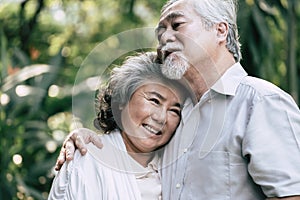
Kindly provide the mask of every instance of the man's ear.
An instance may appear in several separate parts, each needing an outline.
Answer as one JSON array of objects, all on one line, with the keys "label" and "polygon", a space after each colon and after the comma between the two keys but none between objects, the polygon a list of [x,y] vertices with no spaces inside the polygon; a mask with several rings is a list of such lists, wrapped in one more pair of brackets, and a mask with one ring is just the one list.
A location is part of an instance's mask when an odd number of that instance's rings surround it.
[{"label": "man's ear", "polygon": [[228,28],[229,28],[227,23],[223,22],[219,23],[218,23],[216,27],[217,32],[217,36],[219,40],[220,43],[225,42],[226,42],[227,37],[228,33]]}]

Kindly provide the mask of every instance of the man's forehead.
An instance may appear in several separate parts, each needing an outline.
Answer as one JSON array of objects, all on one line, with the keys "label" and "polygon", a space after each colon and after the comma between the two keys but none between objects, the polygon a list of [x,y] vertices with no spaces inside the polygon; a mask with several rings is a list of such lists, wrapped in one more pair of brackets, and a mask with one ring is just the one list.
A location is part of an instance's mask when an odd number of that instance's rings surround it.
[{"label": "man's forehead", "polygon": [[159,22],[160,21],[171,20],[171,19],[182,16],[185,16],[186,12],[188,12],[191,2],[192,1],[182,0],[178,0],[166,8],[161,14]]},{"label": "man's forehead", "polygon": [[184,12],[180,11],[172,11],[166,14],[166,15],[161,17],[160,22],[163,21],[168,21],[174,19],[178,17],[183,17],[184,15],[185,17]]}]

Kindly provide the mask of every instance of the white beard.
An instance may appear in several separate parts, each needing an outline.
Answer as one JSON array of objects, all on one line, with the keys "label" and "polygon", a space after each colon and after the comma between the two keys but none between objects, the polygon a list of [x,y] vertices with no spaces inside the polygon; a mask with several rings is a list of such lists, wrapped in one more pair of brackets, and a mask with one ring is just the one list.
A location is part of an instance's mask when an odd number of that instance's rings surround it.
[{"label": "white beard", "polygon": [[167,57],[163,62],[162,67],[161,65],[162,74],[168,78],[171,79],[177,80],[182,79],[185,73],[189,67],[189,64],[187,60],[182,54],[177,52],[174,52],[168,56]]}]

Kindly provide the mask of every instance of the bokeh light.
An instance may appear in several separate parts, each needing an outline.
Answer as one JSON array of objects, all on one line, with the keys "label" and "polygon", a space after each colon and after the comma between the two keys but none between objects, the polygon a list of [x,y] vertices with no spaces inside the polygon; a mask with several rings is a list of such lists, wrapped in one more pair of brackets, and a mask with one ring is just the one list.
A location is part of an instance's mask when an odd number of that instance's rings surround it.
[{"label": "bokeh light", "polygon": [[22,164],[23,159],[21,155],[20,154],[16,154],[14,155],[13,156],[13,160],[14,164],[18,165]]},{"label": "bokeh light", "polygon": [[1,93],[0,100],[0,104],[2,105],[6,105],[10,102],[10,98],[7,94],[3,93],[2,95]]},{"label": "bokeh light", "polygon": [[20,97],[24,97],[29,95],[31,92],[31,88],[25,85],[18,85],[15,90],[16,94]]},{"label": "bokeh light", "polygon": [[60,90],[59,86],[55,85],[51,85],[49,88],[48,92],[48,96],[51,97],[57,97],[59,94]]}]

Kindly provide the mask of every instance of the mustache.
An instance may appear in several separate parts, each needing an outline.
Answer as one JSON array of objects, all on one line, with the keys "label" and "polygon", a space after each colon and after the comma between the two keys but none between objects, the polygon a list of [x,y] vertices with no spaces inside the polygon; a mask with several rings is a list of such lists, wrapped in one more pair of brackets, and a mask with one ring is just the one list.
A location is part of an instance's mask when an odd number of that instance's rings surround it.
[{"label": "mustache", "polygon": [[163,52],[167,52],[167,51],[171,52],[178,51],[183,49],[182,45],[178,44],[168,43],[162,47],[157,48],[159,49]]},{"label": "mustache", "polygon": [[168,44],[161,46],[163,45],[158,46],[157,51],[157,62],[161,64],[162,64],[166,57],[173,52],[180,51],[184,50],[183,49],[183,46],[179,44],[170,43],[166,43]]}]

